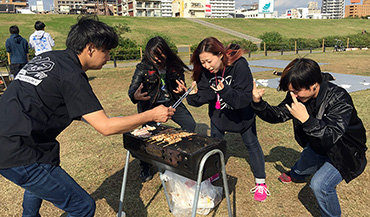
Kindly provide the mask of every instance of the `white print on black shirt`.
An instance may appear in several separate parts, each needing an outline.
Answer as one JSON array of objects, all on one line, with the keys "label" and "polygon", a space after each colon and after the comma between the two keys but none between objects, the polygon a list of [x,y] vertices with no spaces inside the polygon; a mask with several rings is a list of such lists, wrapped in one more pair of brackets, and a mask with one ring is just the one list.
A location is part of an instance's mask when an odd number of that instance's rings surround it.
[{"label": "white print on black shirt", "polygon": [[[232,80],[232,76],[230,75],[223,78],[221,76],[217,76],[217,81],[218,82],[220,81],[227,85],[231,85]],[[225,102],[224,102],[222,98],[220,98],[220,102],[221,108],[220,107],[221,111],[223,109],[229,109],[233,110],[233,108]],[[213,86],[214,87],[216,87],[216,82],[215,80],[216,78],[214,77],[209,80],[209,84]]]},{"label": "white print on black shirt", "polygon": [[26,64],[24,68],[20,70],[20,71],[16,77],[15,80],[19,80],[25,82],[26,82],[35,86],[39,85],[42,81],[43,79],[47,77],[47,72],[51,71],[54,67],[55,63],[51,61],[49,57],[45,57],[43,58],[40,56],[36,56],[36,57]]}]

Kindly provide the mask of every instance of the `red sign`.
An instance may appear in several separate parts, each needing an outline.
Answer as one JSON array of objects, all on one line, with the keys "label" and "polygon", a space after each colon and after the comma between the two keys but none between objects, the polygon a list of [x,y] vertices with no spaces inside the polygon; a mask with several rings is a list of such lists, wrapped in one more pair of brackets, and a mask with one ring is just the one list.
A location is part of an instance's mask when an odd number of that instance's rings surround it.
[{"label": "red sign", "polygon": [[362,1],[360,0],[351,0],[351,4],[354,3],[360,3]]},{"label": "red sign", "polygon": [[210,4],[206,4],[205,7],[205,12],[207,13],[211,13],[211,5]]}]

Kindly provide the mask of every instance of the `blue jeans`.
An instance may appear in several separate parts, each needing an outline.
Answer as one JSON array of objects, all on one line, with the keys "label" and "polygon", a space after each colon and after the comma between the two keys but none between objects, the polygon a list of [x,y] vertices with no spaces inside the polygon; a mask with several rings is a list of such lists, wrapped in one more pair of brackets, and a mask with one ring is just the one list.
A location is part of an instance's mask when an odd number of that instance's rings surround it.
[{"label": "blue jeans", "polygon": [[328,157],[317,154],[309,145],[304,148],[299,159],[291,169],[291,177],[294,179],[301,180],[313,174],[315,175],[311,178],[310,187],[313,191],[318,203],[321,213],[323,217],[332,217],[341,215],[341,210],[338,198],[337,196],[336,187],[343,179],[341,175],[337,169],[332,165]]},{"label": "blue jeans", "polygon": [[[256,132],[256,126],[255,121],[250,128],[244,132],[242,134],[241,132],[242,139],[247,149],[249,154],[250,166],[251,166],[254,177],[260,179],[264,179],[266,178],[265,167],[265,161],[263,152],[258,140]],[[222,139],[223,139],[225,132],[219,130],[211,121],[211,137]]]},{"label": "blue jeans", "polygon": [[68,213],[68,217],[90,217],[94,216],[96,205],[95,207],[95,202],[91,196],[83,189],[60,167],[47,164],[37,163],[33,163],[33,164],[11,168],[5,169],[0,169],[0,174],[21,187],[25,189],[23,201],[23,217],[40,217],[39,210],[43,199],[51,202],[57,207]]}]

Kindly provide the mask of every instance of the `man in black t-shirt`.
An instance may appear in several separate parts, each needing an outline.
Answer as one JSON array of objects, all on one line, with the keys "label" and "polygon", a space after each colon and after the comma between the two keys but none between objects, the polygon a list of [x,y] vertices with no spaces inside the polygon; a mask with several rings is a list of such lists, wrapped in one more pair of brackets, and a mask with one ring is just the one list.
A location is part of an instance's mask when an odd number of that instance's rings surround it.
[{"label": "man in black t-shirt", "polygon": [[112,28],[101,22],[92,19],[82,18],[71,28],[66,41],[67,49],[63,51],[51,51],[35,57],[19,72],[12,84],[5,92],[0,99],[0,174],[11,181],[25,189],[23,203],[23,216],[39,216],[39,210],[43,199],[49,201],[72,216],[94,216],[95,210],[95,202],[87,192],[83,189],[60,167],[59,143],[55,138],[74,120],[79,120],[83,119],[103,135],[122,134],[150,121],[165,122],[174,114],[174,109],[162,106],[131,116],[108,118],[100,103],[92,90],[85,72],[91,69],[100,69],[110,59],[109,50],[117,46],[118,37]]}]

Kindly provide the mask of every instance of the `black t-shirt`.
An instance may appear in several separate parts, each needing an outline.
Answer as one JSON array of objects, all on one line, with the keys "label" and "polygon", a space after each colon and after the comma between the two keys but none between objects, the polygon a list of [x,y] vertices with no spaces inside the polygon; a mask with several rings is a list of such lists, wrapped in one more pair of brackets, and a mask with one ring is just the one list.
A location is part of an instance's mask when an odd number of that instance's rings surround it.
[{"label": "black t-shirt", "polygon": [[88,81],[88,77],[84,72],[77,56],[72,50],[68,49],[64,51],[53,51],[42,54],[32,59],[19,73],[0,99],[0,169],[24,165],[37,162],[55,165],[59,165],[60,161],[59,154],[59,143],[55,138],[74,120],[81,119],[82,115],[103,109],[94,93]]}]

